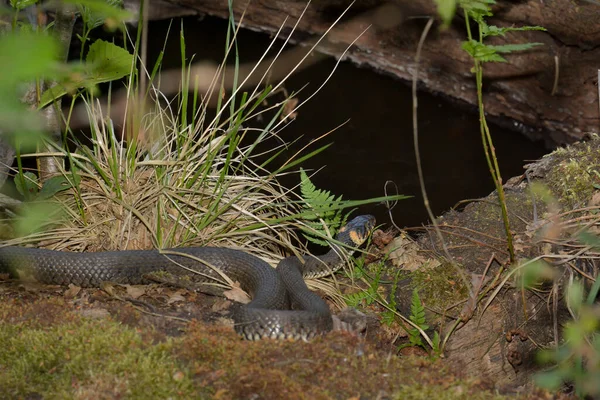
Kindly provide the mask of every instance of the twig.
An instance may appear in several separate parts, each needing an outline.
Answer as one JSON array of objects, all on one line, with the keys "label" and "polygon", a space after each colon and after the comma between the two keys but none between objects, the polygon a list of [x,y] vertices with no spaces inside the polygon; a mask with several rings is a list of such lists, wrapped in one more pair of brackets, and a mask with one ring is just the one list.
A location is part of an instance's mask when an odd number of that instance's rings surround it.
[{"label": "twig", "polygon": [[[396,199],[391,205],[386,201],[385,205],[387,209],[390,221],[395,228],[399,231],[401,231],[401,230],[395,222],[392,214],[392,210],[394,209],[398,202]],[[387,198],[388,196],[388,191],[387,189],[388,185],[392,184],[393,185],[395,190],[395,194],[398,195],[398,188],[394,181],[387,180],[384,185],[384,194]]]},{"label": "twig", "polygon": [[555,66],[555,73],[553,87],[551,92],[551,96],[554,96],[557,90],[559,78],[559,59],[558,55],[556,55],[554,56]]},{"label": "twig", "polygon": [[447,258],[456,269],[459,275],[470,292],[472,292],[465,275],[453,262],[453,258],[449,252],[436,219],[431,209],[425,186],[424,176],[422,168],[419,146],[419,142],[417,112],[418,105],[417,96],[417,90],[419,65],[422,47],[434,20],[430,17],[422,33],[419,41],[415,58],[415,68],[412,81],[412,105],[413,139],[417,168],[421,191],[423,198],[423,202],[435,231],[443,249],[444,253]]}]

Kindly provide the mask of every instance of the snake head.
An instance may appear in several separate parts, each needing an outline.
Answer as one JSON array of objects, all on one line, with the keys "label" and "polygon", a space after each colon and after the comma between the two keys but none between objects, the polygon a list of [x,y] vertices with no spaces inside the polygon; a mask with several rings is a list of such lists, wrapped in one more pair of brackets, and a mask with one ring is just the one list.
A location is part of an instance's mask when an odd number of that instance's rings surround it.
[{"label": "snake head", "polygon": [[375,226],[376,221],[374,216],[370,215],[361,215],[354,218],[338,231],[337,240],[338,240],[349,245],[358,247],[364,243],[372,232]]}]

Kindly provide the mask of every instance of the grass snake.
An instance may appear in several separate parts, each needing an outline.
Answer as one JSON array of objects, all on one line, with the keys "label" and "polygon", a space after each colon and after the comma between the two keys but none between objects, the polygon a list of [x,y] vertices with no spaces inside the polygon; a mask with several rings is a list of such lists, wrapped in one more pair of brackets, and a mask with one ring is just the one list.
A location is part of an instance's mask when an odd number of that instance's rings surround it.
[{"label": "grass snake", "polygon": [[[83,253],[10,246],[0,248],[0,272],[6,272],[15,277],[31,276],[41,283],[65,285],[72,284],[84,287],[98,287],[104,282],[127,284],[138,284],[147,283],[146,274],[164,271],[178,275],[187,274],[185,268],[200,272],[207,277],[218,278],[217,268],[234,281],[238,281],[243,289],[252,296],[252,301],[235,309],[233,315],[236,331],[250,341],[265,338],[283,339],[287,338],[308,339],[332,329],[332,319],[328,305],[317,295],[307,288],[304,278],[315,278],[332,274],[344,264],[344,255],[350,252],[344,247],[334,243],[329,252],[321,256],[288,257],[282,260],[275,269],[257,257],[239,250],[214,247],[173,248],[167,251],[153,250],[132,250]],[[375,225],[375,218],[369,214],[354,218],[343,227],[336,236],[336,241],[349,247],[356,248],[364,242]]]}]

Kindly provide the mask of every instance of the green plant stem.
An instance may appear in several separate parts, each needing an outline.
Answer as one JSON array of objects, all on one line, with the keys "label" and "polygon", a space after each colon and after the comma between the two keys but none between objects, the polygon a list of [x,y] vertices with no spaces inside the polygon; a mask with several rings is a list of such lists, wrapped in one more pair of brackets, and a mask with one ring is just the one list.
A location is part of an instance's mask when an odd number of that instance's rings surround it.
[{"label": "green plant stem", "polygon": [[[511,265],[515,260],[513,239],[502,181],[502,179],[490,131],[485,116],[483,100],[483,67],[482,62],[474,59],[474,70],[476,78],[476,85],[480,124],[480,130],[484,152],[490,173],[494,182],[498,195],[505,231]],[[466,27],[469,40],[473,40],[469,24],[468,12],[464,11]],[[480,28],[479,33],[479,42],[483,44],[483,37]]]}]

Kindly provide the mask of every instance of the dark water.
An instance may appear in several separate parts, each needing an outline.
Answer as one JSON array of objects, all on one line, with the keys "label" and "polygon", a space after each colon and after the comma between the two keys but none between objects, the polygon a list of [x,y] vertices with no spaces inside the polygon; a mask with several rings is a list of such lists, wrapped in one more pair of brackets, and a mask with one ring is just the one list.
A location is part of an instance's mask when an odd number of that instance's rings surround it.
[{"label": "dark water", "polygon": [[[427,222],[427,216],[421,199],[412,138],[412,107],[410,89],[408,84],[344,62],[339,65],[336,71],[323,89],[299,110],[296,120],[282,131],[280,136],[285,140],[292,141],[301,137],[285,155],[291,155],[306,144],[343,123],[348,121],[319,144],[334,143],[327,150],[305,162],[302,167],[315,170],[324,167],[313,179],[314,184],[346,199],[362,199],[383,196],[385,181],[393,181],[399,193],[415,197],[400,202],[393,211],[394,221],[401,226],[414,226]],[[477,111],[457,108],[440,97],[421,92],[419,96],[419,131],[421,156],[427,191],[434,213],[438,214],[448,209],[460,200],[485,196],[494,189],[482,148]],[[518,133],[491,125],[492,133],[504,180],[522,173],[524,160],[535,160],[548,151],[542,143],[534,143]],[[221,62],[225,47],[226,21],[208,17],[201,21],[188,17],[184,22],[188,58],[195,54],[194,60],[209,59]],[[298,98],[303,101],[319,87],[335,66],[335,60],[328,59],[293,76],[284,86],[290,93],[302,89]],[[271,41],[268,35],[245,31],[239,38],[240,62],[248,62],[258,58]],[[179,33],[180,21],[175,20],[167,44],[164,67],[178,67],[180,60]],[[151,49],[162,49],[169,21],[151,23]],[[380,222],[389,223],[388,212],[382,204],[360,207],[359,213],[374,213]],[[286,186],[296,185],[300,179],[296,174],[281,179]]]}]

